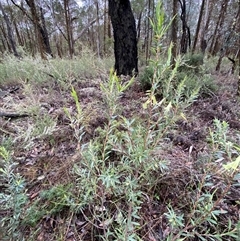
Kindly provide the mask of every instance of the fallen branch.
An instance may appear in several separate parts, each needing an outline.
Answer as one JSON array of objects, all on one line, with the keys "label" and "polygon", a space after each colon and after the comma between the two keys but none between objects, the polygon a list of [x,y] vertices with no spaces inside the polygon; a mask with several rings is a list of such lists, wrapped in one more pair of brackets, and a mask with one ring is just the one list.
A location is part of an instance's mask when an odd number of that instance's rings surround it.
[{"label": "fallen branch", "polygon": [[0,117],[9,118],[20,118],[27,117],[30,115],[26,114],[14,113],[10,113],[0,112]]}]

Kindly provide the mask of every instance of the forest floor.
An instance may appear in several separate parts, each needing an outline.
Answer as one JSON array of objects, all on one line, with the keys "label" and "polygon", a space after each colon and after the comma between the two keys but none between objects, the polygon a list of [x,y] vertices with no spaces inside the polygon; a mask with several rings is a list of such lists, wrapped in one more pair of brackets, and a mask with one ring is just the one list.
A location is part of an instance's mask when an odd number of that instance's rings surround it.
[{"label": "forest floor", "polygon": [[[29,85],[13,81],[1,86],[0,107],[0,112],[15,113],[19,110],[31,108],[29,116],[22,116],[14,118],[0,117],[0,141],[4,146],[9,138],[14,141],[11,153],[12,159],[19,164],[14,171],[24,178],[26,185],[26,192],[28,199],[28,207],[38,199],[41,192],[58,185],[65,185],[73,182],[74,176],[71,171],[76,161],[80,159],[79,151],[81,147],[76,136],[76,131],[64,108],[73,116],[77,113],[76,104],[71,95],[71,90],[64,88],[53,80],[48,83]],[[160,219],[165,211],[169,202],[174,208],[180,201],[184,199],[185,189],[191,181],[189,173],[195,173],[197,177],[199,160],[206,158],[213,149],[209,140],[209,131],[214,129],[214,119],[227,122],[229,126],[227,133],[229,141],[240,147],[240,111],[239,98],[236,94],[238,77],[224,73],[212,73],[212,77],[219,88],[215,93],[205,97],[200,97],[189,107],[185,111],[184,118],[176,121],[172,130],[167,135],[166,140],[158,156],[168,161],[168,165],[170,176],[166,176],[161,189],[161,197],[158,204],[146,202],[141,209],[141,218],[151,223],[152,229],[157,230],[162,237],[166,237],[169,233],[169,225],[165,218]],[[26,240],[32,240],[28,237],[35,235],[35,240],[98,240],[91,237],[92,229],[90,223],[95,220],[88,220],[82,215],[72,217],[70,210],[61,210],[61,214],[45,215],[38,221],[36,227],[25,227],[22,231]],[[72,81],[72,85],[77,93],[80,104],[84,113],[85,134],[83,136],[81,145],[94,139],[97,135],[96,131],[99,126],[103,128],[109,122],[105,112],[105,106],[100,87],[101,78],[77,80]],[[146,93],[142,91],[137,81],[118,99],[121,110],[121,115],[129,119],[141,119],[143,123],[148,114],[142,107],[143,103],[147,101]],[[232,185],[224,197],[225,201],[218,204],[219,210],[225,210],[218,220],[223,226],[227,224],[229,219],[236,224],[240,216],[240,179],[234,181],[237,186]],[[220,167],[229,159],[224,153],[214,160]],[[159,240],[150,231],[145,231],[145,236],[141,240]],[[56,234],[60,229],[61,225],[63,234],[62,238]],[[220,185],[223,181],[216,177],[215,184]],[[9,214],[1,211],[1,218]],[[184,210],[188,204],[181,202]],[[239,153],[232,156],[234,161]],[[212,165],[208,163],[205,167]],[[201,240],[192,238],[191,240]]]}]

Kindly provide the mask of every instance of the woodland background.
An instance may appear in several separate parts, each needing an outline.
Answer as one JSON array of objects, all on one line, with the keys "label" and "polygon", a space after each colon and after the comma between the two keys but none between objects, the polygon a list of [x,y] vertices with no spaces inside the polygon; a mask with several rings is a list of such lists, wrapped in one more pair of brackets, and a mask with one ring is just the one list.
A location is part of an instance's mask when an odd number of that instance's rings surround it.
[{"label": "woodland background", "polygon": [[[108,12],[108,1],[87,0],[78,5],[76,1],[0,0],[0,240],[13,241],[164,241],[240,241],[240,103],[239,59],[240,55],[240,0],[174,0],[170,1],[130,0],[137,27],[139,72],[137,76],[117,76],[113,69],[114,63],[114,45],[113,32]],[[128,1],[115,1],[123,4]]]},{"label": "woodland background", "polygon": [[[0,3],[1,24],[0,29],[1,33],[0,50],[2,54],[7,52],[14,53],[15,56],[20,56],[25,53],[34,56],[40,53],[43,59],[48,56],[57,57],[66,57],[71,58],[77,55],[81,55],[82,46],[88,46],[100,58],[104,56],[112,54],[113,43],[113,39],[110,19],[108,15],[108,1],[83,1],[80,7],[76,1],[71,0],[61,1],[38,1],[34,0],[22,1],[11,1],[7,0]],[[220,58],[223,56],[228,56],[232,59],[236,59],[239,55],[239,37],[240,27],[239,23],[240,13],[239,0],[226,0],[218,1],[210,0],[196,1],[176,0],[174,1],[163,1],[165,13],[165,22],[168,24],[175,15],[173,22],[162,42],[163,46],[168,46],[171,40],[175,45],[174,55],[180,52],[185,54],[188,50],[192,51],[203,52],[207,51],[210,55],[214,56],[220,53]],[[140,0],[136,1],[131,1],[132,9],[136,20],[139,54],[144,57],[146,62],[151,56],[151,50],[153,35],[153,30],[150,21],[154,18],[156,2],[152,0],[147,1]]]}]

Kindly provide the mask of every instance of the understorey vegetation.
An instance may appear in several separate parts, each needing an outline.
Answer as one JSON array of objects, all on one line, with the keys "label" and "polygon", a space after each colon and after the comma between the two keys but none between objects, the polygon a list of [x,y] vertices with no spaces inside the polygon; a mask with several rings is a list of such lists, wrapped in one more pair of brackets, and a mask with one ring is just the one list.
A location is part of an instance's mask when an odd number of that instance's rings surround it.
[{"label": "understorey vegetation", "polygon": [[[228,74],[229,67],[225,65],[225,72],[216,73],[214,69],[217,59],[211,58],[204,58],[201,54],[180,56],[172,63],[172,44],[164,51],[161,47],[161,39],[167,30],[162,21],[152,22],[156,41],[155,54],[147,67],[140,71],[140,75],[136,77],[120,77],[111,69],[112,61],[111,57],[100,60],[89,50],[84,50],[81,58],[68,60],[60,59],[42,60],[26,56],[19,60],[6,55],[0,62],[0,106],[2,115],[0,121],[0,240],[82,240],[125,241],[142,240],[151,241],[240,240],[240,223],[239,219],[240,199],[240,143],[239,98],[237,94],[237,76]],[[17,114],[12,117],[4,116],[5,111]]]}]

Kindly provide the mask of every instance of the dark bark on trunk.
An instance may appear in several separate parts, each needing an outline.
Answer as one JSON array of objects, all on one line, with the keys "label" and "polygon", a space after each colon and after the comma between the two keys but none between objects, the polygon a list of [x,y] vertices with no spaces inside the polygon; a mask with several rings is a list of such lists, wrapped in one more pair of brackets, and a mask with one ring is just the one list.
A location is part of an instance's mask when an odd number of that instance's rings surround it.
[{"label": "dark bark on trunk", "polygon": [[205,0],[202,0],[201,8],[200,10],[198,22],[196,31],[195,36],[194,42],[192,50],[192,52],[195,52],[196,47],[198,39],[200,28],[202,20],[204,7],[205,3]]},{"label": "dark bark on trunk", "polygon": [[187,52],[187,48],[191,46],[191,40],[190,29],[188,25],[187,25],[186,8],[186,1],[184,0],[179,0],[179,2],[181,6],[181,16],[180,16],[182,23],[182,29],[181,46],[181,53],[185,54]]},{"label": "dark bark on trunk", "polygon": [[2,11],[3,17],[7,27],[8,38],[11,48],[11,50],[16,57],[20,57],[20,56],[17,51],[16,47],[16,43],[13,36],[13,33],[10,21],[0,1],[0,10]]},{"label": "dark bark on trunk", "polygon": [[52,51],[50,45],[49,37],[48,35],[46,26],[45,22],[44,13],[43,15],[43,10],[44,9],[40,8],[40,13],[41,21],[42,25],[39,26],[39,31],[40,31],[43,38],[44,45],[46,50],[46,54],[47,53],[51,56],[53,56]]},{"label": "dark bark on trunk", "polygon": [[114,43],[115,65],[115,69],[118,75],[128,75],[137,74],[138,70],[137,42],[137,34],[135,20],[131,9],[130,0],[109,0],[109,15],[110,15],[113,28],[114,36]]},{"label": "dark bark on trunk", "polygon": [[44,59],[46,58],[43,44],[43,40],[41,34],[39,26],[40,20],[38,16],[34,0],[26,0],[27,3],[30,8],[32,18],[35,32],[36,38],[37,43],[40,54],[42,59]]}]

